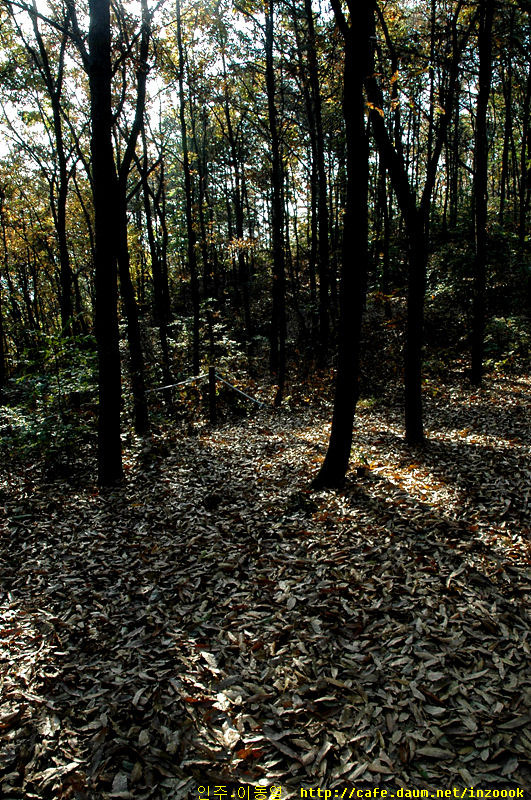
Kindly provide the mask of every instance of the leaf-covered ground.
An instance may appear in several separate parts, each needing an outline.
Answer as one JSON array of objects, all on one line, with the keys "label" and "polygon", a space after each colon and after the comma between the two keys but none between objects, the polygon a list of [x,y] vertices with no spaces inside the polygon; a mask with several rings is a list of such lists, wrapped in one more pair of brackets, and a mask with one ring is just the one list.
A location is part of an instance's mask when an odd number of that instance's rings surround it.
[{"label": "leaf-covered ground", "polygon": [[14,466],[4,475],[2,495],[6,514],[0,537],[0,794],[7,798],[195,798],[197,782],[230,786],[262,782],[284,786],[283,797],[296,796],[301,786],[335,788],[369,785],[416,787],[529,787],[530,717],[529,625],[527,616],[530,465],[529,433],[530,381],[499,378],[476,392],[458,385],[429,390],[426,403],[427,445],[413,451],[404,444],[400,410],[392,406],[361,407],[356,422],[353,467],[344,490],[309,493],[308,487],[327,446],[329,410],[308,407],[268,412],[214,429],[198,428],[194,437],[177,430],[129,446],[125,489],[99,493],[84,472],[56,477],[37,466]]}]

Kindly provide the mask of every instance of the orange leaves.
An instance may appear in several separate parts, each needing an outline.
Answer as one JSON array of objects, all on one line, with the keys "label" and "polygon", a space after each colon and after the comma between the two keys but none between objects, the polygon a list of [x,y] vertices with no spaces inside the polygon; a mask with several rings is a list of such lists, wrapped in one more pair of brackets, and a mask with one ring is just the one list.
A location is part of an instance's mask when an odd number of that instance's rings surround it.
[{"label": "orange leaves", "polygon": [[264,750],[260,748],[249,746],[236,751],[236,755],[239,759],[243,760],[247,760],[251,759],[256,760],[261,758],[264,753]]},{"label": "orange leaves", "polygon": [[370,111],[374,111],[378,113],[383,119],[385,117],[384,112],[382,108],[377,107],[374,103],[367,101],[366,102],[366,106],[369,110]]}]

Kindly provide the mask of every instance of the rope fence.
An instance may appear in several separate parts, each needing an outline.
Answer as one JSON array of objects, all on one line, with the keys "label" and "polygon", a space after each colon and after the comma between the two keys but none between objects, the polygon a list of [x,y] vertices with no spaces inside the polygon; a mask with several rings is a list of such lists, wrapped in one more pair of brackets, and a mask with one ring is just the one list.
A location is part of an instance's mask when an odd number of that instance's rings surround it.
[{"label": "rope fence", "polygon": [[217,373],[215,373],[215,378],[244,397],[250,400],[262,408],[268,407],[263,403],[254,398],[231,384],[223,378]]},{"label": "rope fence", "polygon": [[172,384],[154,388],[147,391],[146,393],[151,393],[161,391],[168,389],[186,385],[193,383],[208,377],[210,373],[203,373],[201,374],[177,383]]},{"label": "rope fence", "polygon": [[209,371],[179,382],[151,389],[147,393],[157,392],[189,385],[203,380],[208,379],[209,383],[209,414],[211,422],[215,422],[217,418],[216,399],[216,381],[219,381],[240,395],[262,408],[267,408],[268,406],[245,392],[232,384],[216,372],[214,367],[209,367]]}]

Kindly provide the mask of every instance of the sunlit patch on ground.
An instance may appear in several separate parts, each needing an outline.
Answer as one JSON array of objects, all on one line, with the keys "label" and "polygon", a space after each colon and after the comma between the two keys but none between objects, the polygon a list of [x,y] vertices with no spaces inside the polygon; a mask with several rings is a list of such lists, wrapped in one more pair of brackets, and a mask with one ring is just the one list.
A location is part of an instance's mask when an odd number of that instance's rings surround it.
[{"label": "sunlit patch on ground", "polygon": [[360,785],[431,787],[528,785],[529,629],[525,603],[530,589],[527,554],[529,472],[528,425],[524,409],[531,395],[529,383],[518,381],[509,393],[507,383],[493,382],[473,399],[450,386],[426,403],[427,441],[423,448],[408,449],[397,412],[373,403],[356,417],[351,471],[342,490],[310,492],[310,481],[325,454],[330,420],[310,407],[268,412],[189,437],[169,429],[147,445],[131,445],[125,488],[99,493],[85,476],[77,489],[58,480],[48,482],[32,466],[11,475],[3,492],[7,521],[0,538],[3,589],[0,630],[2,697],[0,708],[0,780],[3,796],[38,798],[170,797],[188,797],[195,783],[282,783],[287,798],[301,786],[336,787]]}]

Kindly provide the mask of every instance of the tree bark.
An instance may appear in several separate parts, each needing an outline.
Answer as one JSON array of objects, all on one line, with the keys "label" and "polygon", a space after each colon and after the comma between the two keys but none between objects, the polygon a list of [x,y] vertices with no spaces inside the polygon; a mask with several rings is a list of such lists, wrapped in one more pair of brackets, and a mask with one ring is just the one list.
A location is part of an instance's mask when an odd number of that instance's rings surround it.
[{"label": "tree bark", "polygon": [[118,267],[120,282],[120,289],[126,321],[127,337],[129,353],[129,370],[133,402],[133,420],[135,432],[139,435],[145,435],[149,429],[149,419],[145,385],[145,369],[142,345],[138,307],[130,272],[130,260],[128,244],[128,227],[126,199],[120,191],[118,215]]},{"label": "tree bark", "polygon": [[118,266],[120,282],[120,290],[127,323],[127,337],[130,357],[129,368],[133,401],[133,415],[135,432],[141,436],[149,431],[149,420],[145,384],[145,370],[140,327],[138,307],[130,272],[130,260],[128,243],[127,188],[130,169],[134,158],[137,141],[142,127],[145,106],[147,71],[147,63],[150,34],[150,23],[146,0],[141,0],[142,18],[137,70],[137,87],[134,119],[127,139],[125,151],[118,169],[118,206],[117,210],[118,228]]},{"label": "tree bark", "polygon": [[[524,253],[525,240],[528,230],[526,225],[531,195],[531,83],[531,65],[530,63],[527,77],[523,111],[522,136],[520,158],[520,183],[518,232],[520,252]],[[528,276],[528,285],[531,290],[531,280]]]},{"label": "tree bark", "polygon": [[494,10],[494,0],[484,0],[480,7],[478,40],[479,60],[479,82],[476,118],[475,155],[475,166],[473,187],[474,195],[475,223],[474,227],[475,241],[474,278],[472,324],[471,382],[475,387],[482,384],[485,317],[485,301],[487,254],[487,236],[486,225],[487,221],[488,163],[487,114],[492,72],[492,30]]},{"label": "tree bark", "polygon": [[198,375],[200,370],[200,299],[196,247],[197,239],[194,226],[192,187],[188,147],[188,142],[185,109],[184,76],[184,51],[182,39],[182,32],[180,0],[176,0],[177,41],[179,61],[178,83],[179,87],[179,108],[183,155],[183,162],[185,197],[187,237],[188,242],[187,249],[193,319],[192,364],[192,371],[194,375]]},{"label": "tree bark", "polygon": [[324,363],[328,349],[329,335],[329,230],[327,187],[325,164],[325,150],[322,119],[322,106],[319,80],[314,20],[311,0],[305,0],[305,11],[308,24],[308,67],[311,103],[313,112],[312,119],[315,130],[315,147],[317,195],[318,251],[319,297],[319,330],[320,360]]},{"label": "tree bark", "polygon": [[[150,199],[152,195],[149,184],[148,175],[148,162],[147,145],[144,128],[142,132],[143,150],[143,160],[138,162],[142,185],[144,210],[151,260],[151,266],[153,286],[153,314],[155,323],[158,327],[162,354],[162,372],[164,384],[169,385],[173,382],[171,372],[168,339],[169,300],[168,274],[164,265],[165,261],[165,241],[162,245],[162,254],[156,240]],[[163,160],[161,156],[161,171],[159,191],[163,196],[164,190]],[[165,396],[168,406],[172,406],[171,389]],[[164,201],[160,210],[164,212]],[[163,230],[163,241],[166,236]],[[156,207],[156,198],[154,202]]]},{"label": "tree bark", "polygon": [[224,45],[222,46],[222,54],[224,99],[224,111],[227,128],[227,135],[230,151],[230,161],[234,178],[234,185],[233,198],[237,245],[238,282],[242,295],[245,332],[248,343],[253,336],[253,329],[250,306],[249,285],[249,270],[248,259],[243,245],[244,235],[244,211],[242,185],[244,178],[243,171],[244,167],[240,162],[238,151],[238,144],[234,130],[230,110],[228,80]]},{"label": "tree bark", "polygon": [[[499,196],[499,222],[502,227],[504,223],[504,216],[507,193],[510,141],[510,136],[513,125],[512,90],[513,77],[512,74],[512,53],[507,53],[507,69],[505,72],[503,61],[500,66],[502,74],[501,76],[504,101],[504,127],[502,153]],[[514,10],[510,16],[509,39],[512,38],[514,27]]]},{"label": "tree bark", "polygon": [[101,485],[111,485],[123,479],[120,431],[121,386],[117,302],[117,263],[116,240],[117,177],[115,170],[112,141],[110,0],[89,0],[90,25],[88,38],[89,50],[89,76],[92,132],[91,141],[93,192],[95,223],[95,272],[96,304],[95,327],[98,355],[98,379],[99,401],[98,430],[98,480]]},{"label": "tree bark", "polygon": [[[393,143],[381,114],[384,106],[383,97],[376,81],[374,67],[370,68],[367,82],[367,90],[372,128],[381,156],[389,173],[392,185],[405,222],[409,245],[408,303],[407,315],[406,342],[404,355],[405,377],[405,417],[406,439],[410,444],[421,444],[423,439],[422,398],[422,358],[424,299],[428,253],[428,236],[430,209],[440,155],[446,138],[450,113],[439,115],[438,126],[433,134],[431,154],[427,164],[424,185],[418,206],[416,197],[417,177],[412,186],[408,171],[408,153],[406,148],[406,156],[396,145],[397,134]],[[463,3],[459,3],[451,21],[453,48],[446,88],[441,105],[448,109],[453,108],[458,77],[458,57],[468,37],[470,28],[464,32],[459,43],[457,37],[457,20]],[[374,17],[370,14],[371,36],[375,36]]]},{"label": "tree bark", "polygon": [[316,488],[340,486],[344,481],[348,466],[352,441],[353,420],[359,393],[361,326],[365,297],[368,262],[368,139],[365,123],[363,85],[368,68],[369,38],[368,34],[369,2],[357,3],[355,18],[351,10],[351,23],[347,23],[338,0],[332,0],[332,6],[345,43],[343,110],[346,128],[347,158],[347,197],[345,206],[340,291],[339,345],[331,435],[325,460],[312,485]]},{"label": "tree bark", "polygon": [[282,188],[283,180],[275,94],[275,79],[273,53],[274,33],[274,0],[267,0],[265,19],[266,77],[269,129],[271,139],[272,181],[271,221],[273,267],[272,286],[271,353],[270,357],[271,369],[277,379],[277,390],[274,402],[276,407],[281,404],[285,380],[286,358],[285,262],[284,245],[284,221]]},{"label": "tree bark", "polygon": [[[3,392],[7,379],[6,347],[4,325],[4,309],[1,285],[0,286],[0,402],[3,402]],[[7,239],[5,213],[5,193],[3,187],[0,187],[0,225],[2,237],[3,257],[3,268],[2,272],[9,273],[9,253]],[[0,283],[1,281],[1,273],[0,275]]]},{"label": "tree bark", "polygon": [[38,51],[27,41],[21,28],[15,21],[26,50],[43,81],[49,97],[52,113],[52,128],[56,151],[57,175],[57,191],[51,190],[51,206],[59,252],[59,281],[60,287],[59,300],[62,330],[65,335],[70,335],[74,332],[73,317],[73,278],[67,239],[66,216],[68,189],[70,179],[64,142],[61,103],[63,84],[65,55],[70,23],[70,11],[67,10],[63,24],[59,49],[56,74],[52,74],[52,65],[39,27],[36,2],[32,0],[31,8],[28,7]]}]

